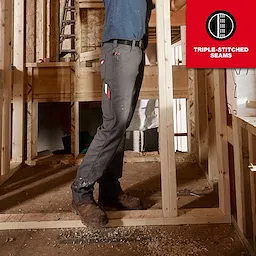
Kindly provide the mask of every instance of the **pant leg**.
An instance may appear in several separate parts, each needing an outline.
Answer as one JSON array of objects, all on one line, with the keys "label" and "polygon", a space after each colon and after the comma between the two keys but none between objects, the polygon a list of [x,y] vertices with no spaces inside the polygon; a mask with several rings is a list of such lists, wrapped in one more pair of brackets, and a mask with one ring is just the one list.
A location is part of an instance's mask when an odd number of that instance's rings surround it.
[{"label": "pant leg", "polygon": [[121,190],[121,186],[119,180],[122,176],[123,164],[124,153],[125,143],[125,135],[124,135],[118,148],[112,160],[103,174],[99,181],[99,194],[100,196],[104,194],[104,196],[108,197],[112,197],[116,195],[118,195]]},{"label": "pant leg", "polygon": [[143,53],[138,47],[133,47],[125,45],[120,45],[114,48],[112,44],[104,44],[102,51],[101,68],[101,75],[103,80],[102,103],[103,123],[98,129],[93,141],[92,142],[82,163],[78,169],[76,178],[72,186],[73,198],[75,201],[82,202],[87,201],[92,198],[93,189],[94,183],[101,178],[114,158],[123,139],[130,120],[131,110],[135,101],[136,91],[136,83],[141,64],[144,58]]},{"label": "pant leg", "polygon": [[[119,180],[122,176],[123,168],[123,164],[125,144],[125,138],[126,140],[125,134],[112,160],[103,175],[99,182],[99,193],[100,195],[104,194],[104,197],[114,197],[118,195],[118,194],[121,190],[121,186]],[[142,59],[142,60],[139,67],[139,73],[137,76],[134,89],[132,98],[133,100],[128,119],[126,129],[128,128],[130,124],[135,111],[142,83],[144,74],[145,59],[145,55],[143,52]]]},{"label": "pant leg", "polygon": [[[125,145],[125,136],[124,136],[117,150],[113,159],[110,163],[103,176],[103,178],[108,175],[112,176],[118,179],[122,177],[123,162]],[[135,111],[138,100],[139,95],[143,79],[144,73],[145,59],[145,55],[143,52],[142,56],[142,60],[139,67],[139,73],[136,78],[135,86],[132,97],[133,100],[129,115],[128,117],[126,129],[128,128],[130,124]]]}]

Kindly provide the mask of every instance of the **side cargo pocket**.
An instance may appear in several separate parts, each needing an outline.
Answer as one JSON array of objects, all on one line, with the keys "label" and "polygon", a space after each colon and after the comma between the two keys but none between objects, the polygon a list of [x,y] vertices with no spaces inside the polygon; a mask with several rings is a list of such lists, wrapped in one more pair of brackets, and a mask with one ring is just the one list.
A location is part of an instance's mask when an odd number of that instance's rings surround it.
[{"label": "side cargo pocket", "polygon": [[100,57],[100,69],[101,79],[104,81],[106,77],[106,54],[102,53]]}]

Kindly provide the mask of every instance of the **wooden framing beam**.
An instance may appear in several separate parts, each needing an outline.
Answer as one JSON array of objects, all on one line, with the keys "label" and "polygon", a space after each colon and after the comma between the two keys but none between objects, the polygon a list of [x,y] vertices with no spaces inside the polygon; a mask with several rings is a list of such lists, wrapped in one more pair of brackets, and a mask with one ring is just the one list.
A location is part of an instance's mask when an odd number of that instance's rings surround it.
[{"label": "wooden framing beam", "polygon": [[180,27],[181,40],[182,56],[182,65],[186,65],[186,26],[184,25]]},{"label": "wooden framing beam", "polygon": [[251,202],[252,204],[251,195],[252,195],[251,190],[251,185],[250,187],[251,182],[249,164],[249,143],[248,138],[249,138],[247,130],[242,128],[242,147],[243,161],[242,166],[243,164],[242,174],[244,178],[244,185],[243,183],[244,191],[244,197],[243,199],[245,203],[245,217],[244,215],[245,223],[245,227],[246,227],[244,235],[249,240],[253,240],[253,220]]},{"label": "wooden framing beam", "polygon": [[33,82],[34,78],[33,69],[29,67],[27,71],[28,75],[28,79],[27,96],[27,146],[27,162],[28,164],[37,156],[38,150],[37,152],[38,132],[38,102],[35,102],[33,98]]},{"label": "wooden framing beam", "polygon": [[[186,101],[187,109],[187,135],[188,133],[187,138],[188,152],[191,152],[192,148],[191,127],[191,122],[190,107],[190,103],[189,94]],[[181,41],[182,59],[182,65],[186,66],[186,26],[184,25],[182,26],[180,26],[180,30],[178,33],[178,37],[180,36]],[[188,79],[190,78],[187,78],[187,82],[188,84]],[[175,39],[172,41],[176,41]]]},{"label": "wooden framing beam", "polygon": [[207,92],[208,124],[208,177],[209,181],[213,182],[217,182],[219,176],[217,162],[217,158],[216,137],[216,116],[219,114],[215,112],[215,108],[214,87],[215,87],[214,80],[214,69],[207,69],[206,72],[206,84]]},{"label": "wooden framing beam", "polygon": [[25,61],[25,0],[14,0],[13,4],[14,8],[14,27],[13,50],[13,65],[14,69],[13,74],[14,79],[13,82],[13,111],[12,134],[12,159],[14,162],[21,163],[24,159],[24,96],[24,83]]},{"label": "wooden framing beam", "polygon": [[[252,217],[253,231],[253,246],[255,253],[256,251],[256,172],[252,171],[250,171],[250,180],[251,198]],[[249,162],[253,164],[256,164],[256,136],[250,133],[248,133],[248,144],[249,158]]]},{"label": "wooden framing beam", "polygon": [[72,72],[72,68],[70,66],[66,67],[65,66],[55,67],[46,67],[49,65],[44,65],[44,68],[32,68],[33,80],[32,89],[33,97],[33,101],[42,102],[48,101],[49,102],[70,102],[71,92],[72,87],[71,80],[75,77],[71,77]]},{"label": "wooden framing beam", "polygon": [[[4,76],[5,66],[4,57],[6,44],[5,43],[5,33],[4,26],[0,26],[0,146],[2,146],[2,136],[3,116],[3,91],[5,80]],[[6,21],[4,20],[6,19],[4,10],[5,6],[5,2],[1,1],[0,4],[0,18],[1,24],[5,24]],[[2,150],[0,153],[0,177],[3,175],[2,170]]]},{"label": "wooden framing beam", "polygon": [[218,171],[219,175],[218,179],[219,197],[219,206],[225,215],[231,215],[230,194],[229,166],[229,161],[227,131],[227,101],[226,97],[225,74],[225,70],[221,69],[215,69],[213,74],[214,78],[214,90],[215,110],[216,118],[215,116],[216,124],[215,130],[216,132],[216,139],[217,161]]},{"label": "wooden framing beam", "polygon": [[[76,72],[76,76],[78,77],[76,88],[76,98],[78,101],[82,101],[101,100],[101,87],[102,83],[99,71],[92,72],[91,68],[80,67]],[[140,99],[147,99],[151,98],[155,99],[159,97],[159,81],[158,66],[146,66],[145,69],[143,82],[140,94]],[[177,66],[172,66],[173,80],[173,93],[175,98],[188,98],[189,95],[188,90],[188,73],[186,67],[182,65]],[[170,73],[170,67],[169,70]]]},{"label": "wooden framing beam", "polygon": [[37,45],[37,60],[46,58],[47,56],[47,0],[38,0],[37,3],[37,27],[36,31]]},{"label": "wooden framing beam", "polygon": [[48,33],[47,34],[47,57],[50,61],[54,62],[58,62],[59,58],[59,8],[60,8],[59,4],[59,0],[48,0],[47,5],[48,3],[48,7],[47,24],[48,24],[47,29]]},{"label": "wooden framing beam", "polygon": [[[102,83],[99,71],[92,71],[95,69],[80,67],[75,74],[73,64],[70,62],[49,62],[47,63],[27,63],[26,66],[29,69],[33,69],[33,73],[29,71],[33,76],[33,101],[42,102],[71,102],[71,91],[76,89],[74,96],[75,101],[101,101],[101,85]],[[144,77],[140,95],[140,99],[156,99],[159,97],[158,74],[158,66],[145,66]],[[187,69],[182,65],[172,67],[173,73],[173,92],[174,98],[188,98],[189,95],[188,90],[188,78]],[[76,88],[72,88],[74,81],[76,77]],[[32,81],[30,75],[29,76],[30,82]]]},{"label": "wooden framing beam", "polygon": [[100,9],[104,8],[104,6],[102,0],[79,0],[79,8],[82,9],[87,8],[91,9],[95,9],[100,8]]},{"label": "wooden framing beam", "polygon": [[[79,118],[79,103],[76,98],[76,93],[78,82],[79,79],[78,74],[80,70],[80,61],[81,60],[77,59],[75,65],[75,76],[72,81],[71,86],[71,151],[75,158],[79,155],[79,130],[80,132],[79,125],[80,127]],[[75,0],[75,16],[76,24],[75,28],[76,40],[75,46],[76,52],[80,57],[81,51],[81,21],[79,5],[79,0]]]},{"label": "wooden framing beam", "polygon": [[97,48],[96,50],[87,52],[80,53],[80,62],[87,61],[98,60],[100,58],[101,50],[102,49]]},{"label": "wooden framing beam", "polygon": [[235,187],[236,197],[236,216],[232,216],[232,222],[238,232],[239,235],[252,255],[254,255],[256,251],[256,205],[256,194],[255,190],[256,180],[255,172],[250,171],[249,164],[251,163],[255,163],[256,159],[256,117],[239,117],[232,114],[232,128],[227,126],[228,134],[227,139],[229,143],[233,145],[234,151],[235,182],[236,188]]},{"label": "wooden framing beam", "polygon": [[159,95],[159,124],[160,148],[162,192],[162,204],[163,216],[166,218],[174,217],[178,215],[177,208],[177,192],[175,156],[174,143],[173,105],[173,82],[172,69],[170,73],[171,61],[171,31],[170,26],[171,22],[170,17],[170,5],[169,1],[162,0],[158,0],[156,4],[157,32],[158,67]]},{"label": "wooden framing beam", "polygon": [[73,67],[74,65],[73,63],[69,62],[56,62],[40,63],[35,62],[31,63],[26,63],[26,67],[29,68],[49,68],[66,67]]},{"label": "wooden framing beam", "polygon": [[255,136],[256,136],[256,118],[254,117],[237,117],[237,121],[241,127],[245,129]]},{"label": "wooden framing beam", "polygon": [[195,94],[195,117],[196,139],[196,144],[197,148],[196,150],[198,163],[202,165],[206,164],[208,159],[208,121],[207,104],[206,89],[205,70],[203,69],[198,69],[196,70],[197,74],[197,81],[196,81],[194,86],[195,86],[194,90]]},{"label": "wooden framing beam", "polygon": [[[166,218],[162,216],[162,210],[129,211],[108,212],[108,217],[110,220],[107,227],[130,226],[159,225],[172,225],[195,224],[224,223],[231,223],[231,217],[222,215],[224,214],[217,208],[207,208],[203,209],[197,208],[199,209],[190,209],[176,217],[168,217]],[[0,230],[21,229],[41,229],[64,228],[73,228],[84,227],[80,220],[71,213],[64,214],[60,213],[55,214],[0,214]]]},{"label": "wooden framing beam", "polygon": [[[185,6],[182,8],[177,12],[170,12],[171,18],[171,26],[182,26],[186,25],[186,6]],[[156,27],[157,20],[156,15],[156,10],[153,10],[152,13],[151,18],[149,23],[149,27]],[[169,1],[168,3],[170,3]]]},{"label": "wooden framing beam", "polygon": [[227,138],[228,144],[229,142],[232,146],[233,144],[233,131],[231,126],[227,126]]},{"label": "wooden framing beam", "polygon": [[0,37],[1,43],[0,47],[1,49],[1,54],[0,56],[1,60],[0,65],[1,79],[1,86],[3,89],[3,97],[2,116],[1,115],[2,121],[2,139],[1,162],[1,175],[6,175],[10,170],[10,161],[11,127],[11,104],[12,82],[12,30],[13,18],[12,6],[12,1],[8,0],[3,0],[0,5],[1,19],[1,33]]},{"label": "wooden framing beam", "polygon": [[242,141],[242,129],[236,116],[233,116],[232,120],[233,132],[233,138],[234,156],[235,178],[236,192],[236,196],[237,218],[237,224],[242,234],[245,235],[246,233],[246,223],[245,216],[246,218],[245,207],[244,183],[243,166],[243,162]]}]

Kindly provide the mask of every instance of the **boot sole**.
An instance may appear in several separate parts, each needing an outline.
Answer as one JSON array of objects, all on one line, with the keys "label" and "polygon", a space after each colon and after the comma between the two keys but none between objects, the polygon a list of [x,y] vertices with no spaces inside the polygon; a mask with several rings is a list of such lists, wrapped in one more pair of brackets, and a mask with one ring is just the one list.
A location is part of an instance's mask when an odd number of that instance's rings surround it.
[{"label": "boot sole", "polygon": [[98,223],[96,224],[92,223],[88,224],[89,223],[84,222],[81,216],[73,206],[72,207],[72,211],[75,215],[79,216],[81,221],[83,225],[89,228],[102,228],[106,225],[108,224],[109,220],[107,219],[99,224]]}]

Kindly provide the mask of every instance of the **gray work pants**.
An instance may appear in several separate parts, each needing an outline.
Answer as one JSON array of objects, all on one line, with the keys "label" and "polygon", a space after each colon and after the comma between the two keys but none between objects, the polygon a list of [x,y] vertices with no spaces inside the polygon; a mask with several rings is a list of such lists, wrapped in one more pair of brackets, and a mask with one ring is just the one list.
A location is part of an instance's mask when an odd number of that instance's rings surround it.
[{"label": "gray work pants", "polygon": [[123,160],[125,141],[125,134],[126,130],[130,124],[138,99],[144,73],[145,58],[144,53],[139,47],[121,44],[117,45],[117,40],[112,43],[105,43],[102,47],[102,52],[100,60],[101,77],[103,82],[102,89],[102,114],[103,120],[102,125],[98,128],[95,136],[80,166],[77,171],[77,175],[75,180],[71,187],[74,201],[82,203],[87,202],[93,198],[93,190],[94,184],[98,181],[100,185],[103,184],[105,188],[105,192],[110,194],[120,187],[118,179],[122,177]]}]

